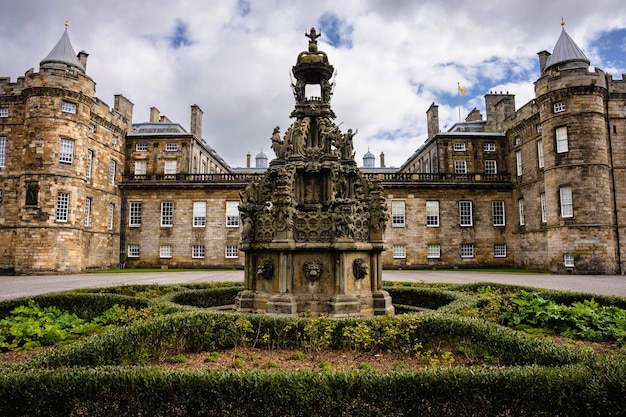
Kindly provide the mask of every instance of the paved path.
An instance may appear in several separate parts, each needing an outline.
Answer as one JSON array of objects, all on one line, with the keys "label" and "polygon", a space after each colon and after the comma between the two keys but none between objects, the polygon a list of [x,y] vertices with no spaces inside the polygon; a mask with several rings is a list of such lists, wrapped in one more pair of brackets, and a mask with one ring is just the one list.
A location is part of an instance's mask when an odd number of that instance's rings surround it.
[{"label": "paved path", "polygon": [[[86,288],[103,287],[126,284],[159,284],[196,283],[214,281],[243,281],[243,271],[239,270],[218,271],[210,270],[198,270],[200,271],[179,272],[171,271],[144,273],[117,273],[113,274],[99,273],[68,275],[34,276],[0,276],[0,300],[29,296],[78,288]],[[626,276],[612,275],[561,275],[522,273],[501,273],[458,271],[383,271],[383,280],[394,281],[435,282],[454,283],[493,282],[569,291],[621,296],[626,298]]]}]

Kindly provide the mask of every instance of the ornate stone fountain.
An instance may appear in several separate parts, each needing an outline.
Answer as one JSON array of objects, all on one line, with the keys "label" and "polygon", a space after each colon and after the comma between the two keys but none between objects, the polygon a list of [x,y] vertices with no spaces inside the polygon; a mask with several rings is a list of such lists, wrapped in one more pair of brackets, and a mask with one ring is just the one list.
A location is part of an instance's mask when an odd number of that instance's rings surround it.
[{"label": "ornate stone fountain", "polygon": [[[349,129],[344,133],[333,121],[335,115],[330,105],[334,84],[331,80],[335,71],[326,54],[317,48],[318,34],[313,27],[307,35],[309,39],[308,51],[301,52],[292,71],[296,81],[292,86],[296,102],[291,117],[296,119],[281,138],[279,126],[275,128],[270,140],[277,158],[271,161],[263,179],[259,183],[251,182],[241,194],[240,210],[243,226],[240,249],[245,252],[245,288],[236,298],[236,311],[281,315],[324,314],[337,317],[393,314],[394,310],[388,293],[382,289],[382,270],[381,253],[384,249],[384,231],[388,217],[380,183],[369,180],[362,175],[354,159],[353,138],[356,132]],[[306,96],[309,89],[317,91],[320,96]]]}]

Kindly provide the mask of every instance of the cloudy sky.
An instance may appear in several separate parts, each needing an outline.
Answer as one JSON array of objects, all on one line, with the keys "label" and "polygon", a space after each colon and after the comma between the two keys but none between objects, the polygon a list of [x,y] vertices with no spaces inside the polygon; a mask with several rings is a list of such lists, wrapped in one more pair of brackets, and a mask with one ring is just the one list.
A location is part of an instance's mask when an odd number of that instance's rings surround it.
[{"label": "cloudy sky", "polygon": [[[133,122],[147,122],[151,105],[189,130],[190,106],[197,103],[204,112],[203,137],[233,167],[244,166],[248,150],[254,156],[262,150],[273,159],[269,137],[277,124],[283,133],[292,121],[289,115],[295,103],[290,86],[290,71],[299,52],[306,50],[308,40],[303,35],[312,25],[322,32],[318,47],[327,53],[337,72],[332,106],[342,129],[359,129],[354,141],[359,165],[368,148],[377,156],[384,151],[387,166],[400,166],[426,139],[426,111],[432,102],[438,103],[441,129],[451,126],[476,106],[484,115],[484,95],[490,91],[514,92],[518,108],[533,98],[533,82],[539,77],[537,51],[552,50],[561,30],[561,17],[565,17],[565,29],[590,59],[592,68],[599,67],[621,79],[626,70],[626,3],[622,0],[513,1],[507,0],[423,0],[419,1],[397,0],[149,0],[2,0],[0,4],[0,76],[15,79],[40,63],[60,38],[69,20],[69,36],[76,52],[84,50],[90,54],[86,71],[97,84],[97,97],[112,106],[114,94],[123,94],[135,104]],[[458,95],[457,82],[468,92],[463,97]]]}]

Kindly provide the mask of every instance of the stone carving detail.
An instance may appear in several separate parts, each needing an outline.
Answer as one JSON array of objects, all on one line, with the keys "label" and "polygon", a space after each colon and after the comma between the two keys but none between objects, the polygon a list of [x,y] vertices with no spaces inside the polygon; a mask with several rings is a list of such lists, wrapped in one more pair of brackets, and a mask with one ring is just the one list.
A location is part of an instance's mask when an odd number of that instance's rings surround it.
[{"label": "stone carving detail", "polygon": [[369,266],[366,259],[364,258],[358,258],[354,260],[353,265],[353,271],[355,278],[359,279],[363,279],[365,276],[369,274]]},{"label": "stone carving detail", "polygon": [[257,268],[257,275],[262,278],[268,280],[272,280],[274,273],[274,266],[272,258],[264,258],[259,261]]},{"label": "stone carving detail", "polygon": [[305,277],[312,281],[316,281],[316,280],[320,279],[323,271],[323,262],[318,259],[308,259],[303,265],[303,270]]}]

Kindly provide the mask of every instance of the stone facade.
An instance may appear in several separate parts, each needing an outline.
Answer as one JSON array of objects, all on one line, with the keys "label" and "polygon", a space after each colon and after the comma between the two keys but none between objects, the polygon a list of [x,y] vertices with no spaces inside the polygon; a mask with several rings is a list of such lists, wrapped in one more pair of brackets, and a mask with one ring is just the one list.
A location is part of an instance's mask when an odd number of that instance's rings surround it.
[{"label": "stone facade", "polygon": [[[617,274],[626,272],[626,183],[620,181],[626,173],[626,83],[598,69],[590,71],[588,61],[563,30],[552,54],[539,52],[540,73],[535,84],[535,99],[516,109],[513,94],[492,91],[485,95],[485,118],[476,110],[446,132],[441,132],[435,103],[427,110],[428,140],[399,168],[360,168],[365,178],[381,180],[390,218],[387,222],[382,263],[385,268],[439,268],[514,267],[540,269],[556,272]],[[86,73],[87,53],[60,57],[56,47],[41,63],[38,72],[31,69],[15,81],[0,77],[0,271],[11,273],[64,273],[116,267],[245,267],[244,253],[238,250],[242,227],[240,218],[232,218],[232,209],[251,178],[259,178],[267,168],[231,168],[202,138],[202,110],[192,105],[189,132],[152,108],[149,122],[131,125],[133,104],[118,94],[112,108],[94,96],[96,83]],[[205,226],[194,226],[194,201],[206,210]],[[131,203],[141,203],[141,224],[130,226]],[[163,212],[163,203],[171,202],[172,213]],[[59,43],[70,43],[66,32]],[[173,224],[162,224],[164,214]]]}]

